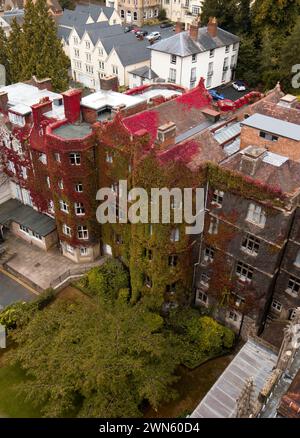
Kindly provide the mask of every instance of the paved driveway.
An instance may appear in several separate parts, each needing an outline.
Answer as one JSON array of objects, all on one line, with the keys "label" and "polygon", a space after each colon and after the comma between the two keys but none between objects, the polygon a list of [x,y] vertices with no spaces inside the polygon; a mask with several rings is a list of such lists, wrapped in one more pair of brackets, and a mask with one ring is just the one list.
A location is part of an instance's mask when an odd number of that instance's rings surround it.
[{"label": "paved driveway", "polygon": [[12,303],[19,301],[30,301],[36,298],[36,295],[34,294],[24,286],[20,284],[5,274],[0,271],[0,309],[5,307]]}]

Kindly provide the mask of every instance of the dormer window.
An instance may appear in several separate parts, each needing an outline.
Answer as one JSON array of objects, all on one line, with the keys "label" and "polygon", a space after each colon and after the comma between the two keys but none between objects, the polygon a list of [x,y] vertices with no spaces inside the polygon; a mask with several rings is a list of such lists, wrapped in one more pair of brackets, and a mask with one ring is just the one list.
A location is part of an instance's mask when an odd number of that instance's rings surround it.
[{"label": "dormer window", "polygon": [[172,64],[176,64],[177,57],[175,56],[177,55],[171,55],[171,62]]}]

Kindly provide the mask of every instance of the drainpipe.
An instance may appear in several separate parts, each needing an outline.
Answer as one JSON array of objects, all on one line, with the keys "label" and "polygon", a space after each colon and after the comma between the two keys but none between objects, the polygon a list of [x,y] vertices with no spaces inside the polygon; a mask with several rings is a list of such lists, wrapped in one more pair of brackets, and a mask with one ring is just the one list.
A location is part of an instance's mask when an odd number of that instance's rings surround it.
[{"label": "drainpipe", "polygon": [[181,64],[180,79],[180,84],[182,87],[182,71],[183,57],[181,57]]}]

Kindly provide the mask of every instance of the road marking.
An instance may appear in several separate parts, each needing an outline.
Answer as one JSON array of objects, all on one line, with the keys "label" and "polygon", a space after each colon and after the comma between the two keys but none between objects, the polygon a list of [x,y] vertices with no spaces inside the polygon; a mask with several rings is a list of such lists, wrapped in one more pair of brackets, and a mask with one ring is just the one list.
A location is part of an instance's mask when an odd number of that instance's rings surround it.
[{"label": "road marking", "polygon": [[6,276],[10,278],[21,285],[28,290],[34,294],[38,296],[41,294],[39,293],[34,289],[18,278],[16,277],[12,274],[6,271],[2,268],[0,266],[0,272]]}]

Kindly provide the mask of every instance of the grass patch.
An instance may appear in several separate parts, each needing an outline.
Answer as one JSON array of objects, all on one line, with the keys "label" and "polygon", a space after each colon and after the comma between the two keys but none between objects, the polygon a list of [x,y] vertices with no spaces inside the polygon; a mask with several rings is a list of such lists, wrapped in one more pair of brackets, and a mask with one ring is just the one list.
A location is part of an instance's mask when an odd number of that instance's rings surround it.
[{"label": "grass patch", "polygon": [[24,396],[19,394],[18,384],[25,380],[26,376],[23,370],[17,365],[12,366],[10,365],[0,367],[0,416],[15,418],[27,418],[42,417],[39,409],[33,407],[31,403],[25,400]]}]

